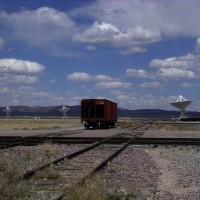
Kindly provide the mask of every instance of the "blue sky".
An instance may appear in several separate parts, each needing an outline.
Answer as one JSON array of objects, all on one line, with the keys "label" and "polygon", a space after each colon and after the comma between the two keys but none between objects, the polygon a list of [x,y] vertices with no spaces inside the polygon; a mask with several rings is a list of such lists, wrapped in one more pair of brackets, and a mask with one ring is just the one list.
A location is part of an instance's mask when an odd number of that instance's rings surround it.
[{"label": "blue sky", "polygon": [[131,109],[159,109],[174,110],[169,103],[175,100],[181,93],[186,99],[194,101],[187,110],[200,111],[200,99],[199,95],[200,83],[200,28],[199,24],[200,14],[199,10],[200,6],[200,0],[174,0],[170,1],[160,0],[80,0],[73,1],[69,0],[39,0],[0,0],[0,106],[28,105],[33,106],[79,105],[82,98],[105,98],[117,102],[119,107]]}]

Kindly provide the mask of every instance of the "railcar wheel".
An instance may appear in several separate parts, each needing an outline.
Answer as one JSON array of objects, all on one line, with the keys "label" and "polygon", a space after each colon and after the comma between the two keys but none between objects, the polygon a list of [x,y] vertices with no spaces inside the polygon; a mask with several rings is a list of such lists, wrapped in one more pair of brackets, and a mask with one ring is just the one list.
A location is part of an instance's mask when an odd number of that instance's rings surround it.
[{"label": "railcar wheel", "polygon": [[84,125],[86,129],[89,129],[90,127],[90,125],[86,122]]}]

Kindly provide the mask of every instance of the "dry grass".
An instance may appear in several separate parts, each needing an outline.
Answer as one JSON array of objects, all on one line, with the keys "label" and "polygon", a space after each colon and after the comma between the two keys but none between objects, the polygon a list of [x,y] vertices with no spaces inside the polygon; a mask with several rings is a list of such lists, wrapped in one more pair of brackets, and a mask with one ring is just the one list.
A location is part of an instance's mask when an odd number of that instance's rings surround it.
[{"label": "dry grass", "polygon": [[165,123],[159,122],[154,122],[154,124],[157,130],[170,131],[200,131],[200,124],[186,124],[182,123],[176,124]]},{"label": "dry grass", "polygon": [[22,160],[29,161],[35,159],[40,155],[40,152],[29,149],[27,149],[21,153],[22,154],[18,156],[20,156],[24,159]]},{"label": "dry grass", "polygon": [[171,131],[178,131],[182,129],[179,129],[176,125],[164,124],[157,124],[156,127],[158,130]]},{"label": "dry grass", "polygon": [[12,119],[0,119],[0,130],[43,130],[52,129],[67,128],[76,126],[80,126],[82,125],[80,121],[80,119],[14,119],[10,118]]},{"label": "dry grass", "polygon": [[27,185],[26,187],[23,183],[24,182],[18,181],[15,179],[21,175],[21,174],[20,170],[9,160],[8,160],[5,155],[4,157],[1,157],[0,162],[0,181],[1,179],[0,186],[0,200],[9,200],[24,199],[28,199],[27,193],[28,191]]},{"label": "dry grass", "polygon": [[121,119],[119,120],[118,121],[118,126],[120,126],[124,128],[133,129],[140,125],[144,123],[142,120],[138,120],[128,119]]},{"label": "dry grass", "polygon": [[120,191],[120,194],[113,194],[109,193],[106,187],[106,182],[103,180],[98,176],[95,177],[86,181],[84,185],[74,186],[71,188],[69,190],[66,195],[65,194],[64,200],[131,200],[136,199],[134,194],[130,194],[125,191]]},{"label": "dry grass", "polygon": [[54,146],[50,143],[44,143],[43,148],[45,156],[48,156],[46,157],[50,158],[56,154],[56,150]]},{"label": "dry grass", "polygon": [[25,148],[23,152],[22,150],[19,155],[20,156],[21,156],[24,161],[29,161],[37,159],[41,157],[42,156],[46,156],[44,157],[50,158],[54,157],[57,153],[57,149],[56,148],[52,143],[47,142],[39,146],[37,147],[39,148]]},{"label": "dry grass", "polygon": [[91,199],[100,200],[106,200],[106,190],[105,185],[102,180],[98,177],[97,178],[88,180],[86,182],[84,185],[74,186],[71,188],[70,188],[65,197],[64,200],[87,200]]},{"label": "dry grass", "polygon": [[43,179],[57,179],[61,176],[59,174],[55,169],[53,165],[43,170],[39,170],[35,175],[36,178]]},{"label": "dry grass", "polygon": [[[28,187],[26,183],[22,181],[16,181],[16,177],[18,177],[22,174],[20,170],[9,160],[8,160],[7,156],[2,154],[0,160],[0,200],[27,200],[31,197],[29,195],[32,188],[30,186]],[[72,187],[68,191],[64,199],[67,200],[88,200],[92,199],[99,200],[129,200],[134,199],[135,196],[122,191],[121,194],[110,194],[107,189],[105,180],[101,179],[98,175],[96,178],[86,181],[86,184]],[[60,179],[60,174],[56,170],[54,164],[47,169],[39,171],[36,173],[35,177],[41,179]],[[51,149],[50,144],[43,148]]]}]

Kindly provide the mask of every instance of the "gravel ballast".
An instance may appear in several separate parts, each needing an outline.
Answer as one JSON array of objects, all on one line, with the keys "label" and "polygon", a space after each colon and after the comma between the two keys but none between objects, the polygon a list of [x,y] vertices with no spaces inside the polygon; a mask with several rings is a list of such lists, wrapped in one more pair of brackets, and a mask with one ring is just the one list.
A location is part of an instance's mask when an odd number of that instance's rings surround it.
[{"label": "gravel ballast", "polygon": [[193,146],[183,146],[185,147],[179,146],[160,146],[160,147],[148,150],[148,154],[153,158],[157,165],[160,171],[160,175],[158,181],[158,192],[155,194],[153,199],[158,200],[167,200],[171,199],[176,200],[186,200],[190,199],[195,200],[199,199],[200,195],[200,182],[199,178],[200,172],[199,166],[200,162],[200,151],[199,147]]},{"label": "gravel ballast", "polygon": [[[121,154],[111,162],[101,174],[102,178],[105,178],[108,191],[115,194],[132,194],[132,199],[163,200],[188,200],[186,199],[197,200],[200,196],[200,172],[199,168],[200,164],[200,147],[195,146],[158,146],[157,148],[149,147],[138,147],[130,146]],[[47,144],[45,145],[40,145],[31,147],[29,146],[21,146],[3,150],[0,151],[0,156],[10,160],[19,168],[24,172],[33,168],[39,165],[43,165],[53,159],[73,152],[79,149],[83,148],[83,146],[77,145],[57,145]]]}]

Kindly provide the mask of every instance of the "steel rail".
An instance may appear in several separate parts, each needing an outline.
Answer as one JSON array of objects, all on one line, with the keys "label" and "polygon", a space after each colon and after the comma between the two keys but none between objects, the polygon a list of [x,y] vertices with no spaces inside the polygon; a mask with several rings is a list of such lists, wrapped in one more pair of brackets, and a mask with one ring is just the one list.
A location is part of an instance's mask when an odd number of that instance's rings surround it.
[{"label": "steel rail", "polygon": [[[29,171],[25,173],[20,177],[18,179],[28,180],[29,179],[33,176],[34,176],[37,171],[42,170],[48,167],[53,164],[57,164],[65,160],[66,159],[70,160],[71,159],[84,153],[96,147],[97,147],[111,139],[112,139],[117,136],[119,135],[126,134],[124,133],[120,133],[120,134],[109,137],[106,138],[94,144],[90,145],[90,146],[80,150],[74,152],[70,154],[65,155],[50,162],[46,164]],[[147,124],[147,123],[144,124],[134,128],[134,130],[135,130],[142,127],[143,126]],[[140,133],[136,134],[139,135],[139,134]]]},{"label": "steel rail", "polygon": [[[77,181],[76,185],[83,185],[88,179],[93,177],[94,175],[105,167],[106,167],[109,162],[110,162],[119,155],[122,151],[126,149],[137,136],[140,135],[151,126],[152,124],[149,125],[149,126],[145,128],[145,130],[144,130],[140,132],[139,132],[130,139],[121,147],[116,151],[108,157],[105,159],[99,164],[90,172],[85,176],[78,182]],[[62,194],[58,196],[55,200],[62,200],[64,198],[65,194],[66,193],[62,193]]]},{"label": "steel rail", "polygon": [[[135,139],[135,137],[134,137],[131,139],[119,149],[107,158],[104,160],[98,165],[90,172],[85,176],[77,183],[75,184],[78,185],[83,185],[88,179],[93,177],[96,173],[103,169],[108,163],[109,162],[111,161],[119,154],[129,145],[131,141]],[[64,198],[65,194],[65,192],[64,192],[55,199],[53,200],[62,200]]]},{"label": "steel rail", "polygon": [[[47,141],[51,142],[52,143],[75,143],[75,139],[77,143],[82,143],[83,138],[74,138],[73,139],[65,137],[56,137],[52,135],[60,135],[61,133],[60,131],[56,132],[58,133],[47,133],[45,137],[45,134],[44,134],[33,136],[22,137],[22,136],[0,136],[0,149],[4,149],[13,147],[21,145],[27,146],[28,145],[34,145],[41,144]],[[144,124],[138,126],[132,129],[133,130],[134,130],[138,129],[147,124],[148,123],[144,123]],[[74,132],[72,133],[65,134],[68,135],[77,134],[77,132]],[[95,139],[95,141],[95,142],[101,140],[103,138],[98,138],[99,139]],[[123,134],[125,133],[121,133],[119,134],[112,137],[118,136]],[[105,139],[108,137],[104,137],[103,139]],[[94,142],[94,140],[92,141],[89,142]],[[62,135],[63,133],[62,131]],[[90,138],[89,140],[91,140]]]},{"label": "steel rail", "polygon": [[104,168],[108,163],[109,162],[111,161],[124,150],[126,149],[124,148],[127,148],[130,143],[140,134],[143,132],[139,132],[138,134],[134,136],[130,139],[127,141],[129,142],[127,142],[115,152],[107,158],[100,163],[99,165],[94,168],[94,170],[84,177],[78,184],[83,184],[87,179],[91,177],[97,172]]},{"label": "steel rail", "polygon": [[138,138],[131,144],[138,145],[200,145],[200,138]]},{"label": "steel rail", "polygon": [[[57,164],[61,162],[65,159],[68,158],[69,160],[72,159],[72,158],[84,153],[84,152],[89,151],[89,150],[94,148],[104,143],[110,139],[111,138],[116,137],[116,135],[113,136],[108,138],[107,138],[86,148],[87,150],[80,150],[80,152],[77,151],[71,154],[66,155],[44,165],[33,169],[33,170],[27,172],[17,179],[18,181],[23,180],[27,180],[31,178],[37,171],[44,169],[49,166],[53,164]],[[100,167],[99,168],[99,169],[95,168],[96,171],[100,170],[103,166],[104,165],[106,165],[108,161],[104,160],[104,164]],[[55,199],[61,199],[63,198],[65,193],[62,194],[64,195],[61,195],[57,198]],[[134,137],[137,137],[141,132],[142,131],[138,132],[137,133]],[[113,158],[119,154],[117,153],[116,152],[114,156],[113,154]],[[121,133],[120,135],[125,134],[127,133],[125,131],[125,133]],[[139,128],[138,127],[136,128],[135,129]],[[140,126],[138,126],[141,127],[142,125]],[[90,147],[93,146],[95,147]],[[147,129],[146,127],[145,129]],[[120,154],[120,151],[119,152]]]},{"label": "steel rail", "polygon": [[[47,138],[52,137],[52,139],[57,140],[59,140],[59,137],[54,138],[54,137],[51,136],[63,134],[63,132],[58,131],[58,132],[42,134],[37,135],[33,136],[0,136],[0,149],[4,149],[13,147],[21,145],[33,145],[44,143]],[[67,135],[78,134],[76,133],[78,132],[74,132],[72,133],[64,134]]]},{"label": "steel rail", "polygon": [[[166,144],[188,145],[200,145],[200,138],[135,138],[135,140],[130,144],[135,145],[148,145],[155,144],[162,145]],[[98,141],[102,139],[102,138],[80,138],[73,140],[73,139],[69,141],[70,140],[64,141],[66,140],[60,141],[54,141],[55,143],[60,144],[62,143],[67,144],[90,144]],[[126,138],[123,138],[117,137],[106,141],[105,140],[105,144],[110,145],[120,145],[126,142],[130,137]]]},{"label": "steel rail", "polygon": [[110,139],[111,138],[106,138],[108,139],[105,139],[97,143],[85,148],[74,152],[70,154],[65,155],[50,162],[44,165],[27,172],[24,175],[23,173],[22,179],[27,180],[29,179],[38,171],[48,167],[53,164],[57,164],[65,160],[66,159],[70,160],[71,159],[90,150],[102,144]]}]

